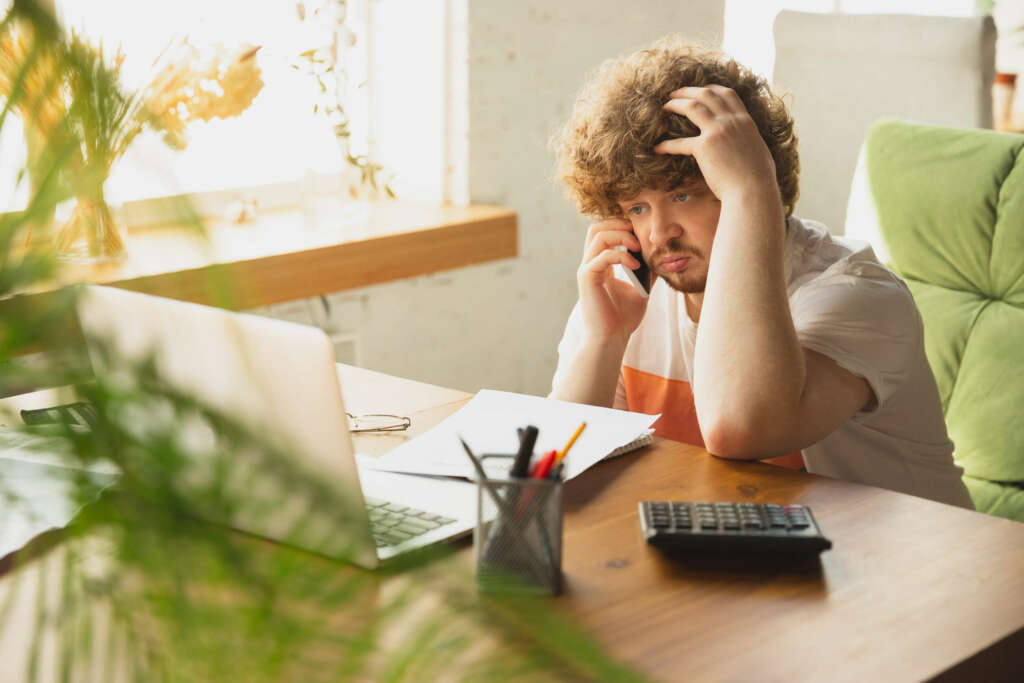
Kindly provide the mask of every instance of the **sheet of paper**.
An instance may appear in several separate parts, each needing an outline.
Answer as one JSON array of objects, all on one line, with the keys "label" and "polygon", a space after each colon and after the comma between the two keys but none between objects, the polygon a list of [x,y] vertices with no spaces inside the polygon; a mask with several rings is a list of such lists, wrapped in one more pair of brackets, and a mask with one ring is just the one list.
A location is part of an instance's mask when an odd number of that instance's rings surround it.
[{"label": "sheet of paper", "polygon": [[[81,485],[76,483],[83,469],[69,466],[70,459],[47,449],[49,442],[45,439],[8,429],[0,429],[0,558],[19,549],[34,537],[50,529],[63,527],[69,523],[81,507],[81,503],[74,501]],[[108,485],[116,479],[114,466],[107,464],[98,468],[85,470],[99,488]]]},{"label": "sheet of paper", "polygon": [[[616,449],[644,434],[659,416],[622,411],[500,391],[482,390],[461,409],[424,434],[367,463],[371,468],[399,472],[473,478],[474,470],[458,439],[462,437],[476,455],[495,454],[515,454],[519,444],[516,428],[534,425],[540,430],[534,452],[539,456],[549,450],[562,450],[581,422],[588,424],[566,458],[565,479],[575,477]],[[489,475],[506,476],[512,459],[487,457],[483,462]]]}]

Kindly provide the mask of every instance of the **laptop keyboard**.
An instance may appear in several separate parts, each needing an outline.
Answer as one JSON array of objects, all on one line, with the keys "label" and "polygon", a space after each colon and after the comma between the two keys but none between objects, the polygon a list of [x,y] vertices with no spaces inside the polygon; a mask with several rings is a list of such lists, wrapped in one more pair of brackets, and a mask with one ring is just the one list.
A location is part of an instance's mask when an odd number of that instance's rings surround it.
[{"label": "laptop keyboard", "polygon": [[405,506],[391,502],[367,497],[365,500],[374,539],[377,547],[382,547],[398,545],[441,526],[455,522],[455,519]]}]

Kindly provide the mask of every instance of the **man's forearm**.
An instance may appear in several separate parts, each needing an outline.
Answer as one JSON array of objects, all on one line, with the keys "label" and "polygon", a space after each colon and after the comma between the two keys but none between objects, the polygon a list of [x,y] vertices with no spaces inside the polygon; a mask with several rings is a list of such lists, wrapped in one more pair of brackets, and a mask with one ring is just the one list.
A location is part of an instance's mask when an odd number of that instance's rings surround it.
[{"label": "man's forearm", "polygon": [[785,220],[776,188],[723,198],[703,303],[695,352],[694,391],[697,416],[710,450],[725,455],[742,455],[759,440],[770,443],[773,432],[785,433],[800,401],[806,370],[788,304],[783,255]]},{"label": "man's forearm", "polygon": [[623,356],[626,342],[617,340],[606,342],[585,342],[571,361],[568,371],[561,377],[558,386],[554,387],[550,397],[556,399],[605,407],[613,406]]}]

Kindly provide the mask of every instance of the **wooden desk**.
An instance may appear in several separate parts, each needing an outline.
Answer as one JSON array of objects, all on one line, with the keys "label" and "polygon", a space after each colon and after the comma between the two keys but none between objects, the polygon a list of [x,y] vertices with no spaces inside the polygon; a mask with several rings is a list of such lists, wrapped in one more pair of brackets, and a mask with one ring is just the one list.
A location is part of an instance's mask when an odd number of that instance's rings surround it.
[{"label": "wooden desk", "polygon": [[[566,485],[564,552],[565,594],[549,602],[567,613],[616,657],[658,680],[915,681],[928,679],[966,681],[1018,680],[1024,654],[1024,525],[900,494],[755,463],[735,463],[715,458],[698,448],[659,439],[652,447],[593,468]],[[787,561],[701,557],[673,561],[647,546],[640,537],[636,505],[640,499],[745,500],[760,502],[796,502],[810,505],[834,549],[807,560]],[[350,412],[395,412],[412,417],[410,435],[357,435],[357,450],[380,453],[436,424],[470,398],[468,394],[339,365],[343,393]],[[472,565],[468,546],[455,561]]]},{"label": "wooden desk", "polygon": [[[896,493],[763,464],[724,461],[692,446],[659,439],[653,447],[597,466],[566,485],[564,549],[565,594],[554,600],[614,654],[657,680],[916,681],[928,679],[975,681],[1018,680],[1024,659],[1024,524]],[[808,504],[835,548],[805,562],[768,562],[756,559],[702,558],[674,562],[645,544],[639,532],[638,499],[776,502]],[[415,383],[409,393],[398,391],[403,381],[343,367],[341,386],[360,411],[395,410],[395,396],[408,395],[406,408],[416,434],[463,404],[452,391],[438,388],[433,409],[425,385]],[[356,446],[375,443],[367,434]]]}]

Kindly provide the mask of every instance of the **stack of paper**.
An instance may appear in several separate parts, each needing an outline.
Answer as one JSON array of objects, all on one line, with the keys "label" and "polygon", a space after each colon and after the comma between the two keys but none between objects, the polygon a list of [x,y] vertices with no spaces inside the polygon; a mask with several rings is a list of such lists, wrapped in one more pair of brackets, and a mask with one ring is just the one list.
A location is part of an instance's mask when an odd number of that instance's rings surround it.
[{"label": "stack of paper", "polygon": [[[474,472],[459,442],[460,435],[477,454],[515,454],[520,442],[515,428],[533,425],[540,429],[535,449],[536,454],[563,448],[582,421],[588,424],[566,458],[565,480],[574,477],[619,449],[649,434],[651,426],[659,416],[610,409],[500,391],[482,390],[462,408],[432,429],[376,459],[360,461],[366,466],[386,471],[473,478]],[[496,476],[506,476],[511,461],[489,458],[484,460],[485,470]]]}]

